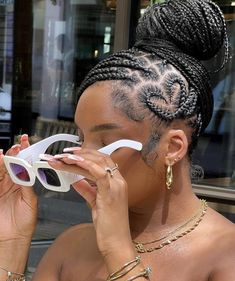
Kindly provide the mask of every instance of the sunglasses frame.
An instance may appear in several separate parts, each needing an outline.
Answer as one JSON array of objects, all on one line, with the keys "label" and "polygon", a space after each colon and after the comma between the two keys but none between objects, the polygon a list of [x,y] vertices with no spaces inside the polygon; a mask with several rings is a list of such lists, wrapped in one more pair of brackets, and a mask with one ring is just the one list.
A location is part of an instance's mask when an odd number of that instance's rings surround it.
[{"label": "sunglasses frame", "polygon": [[[29,153],[23,150],[16,156],[4,156],[4,162],[11,178],[14,183],[25,186],[33,186],[37,177],[38,179],[45,188],[52,191],[62,192],[66,192],[70,190],[70,185],[85,178],[83,176],[68,172],[54,169],[47,162],[43,161],[36,161],[32,163],[32,159],[39,159],[39,154],[45,152],[48,146],[43,148],[44,152],[38,148],[40,145],[38,141],[37,151],[38,155],[36,156],[31,154],[30,163],[28,161],[29,157]],[[141,152],[142,148],[142,144],[137,141],[123,139],[114,142],[98,150],[100,152],[109,155],[119,148],[131,148]],[[60,182],[60,186],[56,186],[45,182],[42,178],[40,174],[40,168],[53,170],[56,174]],[[29,181],[25,181],[18,178],[12,171],[11,164],[15,164],[20,165],[27,171],[29,177]],[[77,136],[69,135],[72,136],[69,141],[79,143],[75,140],[75,136],[77,140],[78,138]],[[18,157],[19,154],[24,156],[27,160]],[[53,142],[58,141],[57,137]],[[34,152],[31,148],[30,153]],[[59,135],[65,135],[64,133]],[[47,137],[47,143],[49,142]],[[24,149],[27,150],[28,148]]]}]

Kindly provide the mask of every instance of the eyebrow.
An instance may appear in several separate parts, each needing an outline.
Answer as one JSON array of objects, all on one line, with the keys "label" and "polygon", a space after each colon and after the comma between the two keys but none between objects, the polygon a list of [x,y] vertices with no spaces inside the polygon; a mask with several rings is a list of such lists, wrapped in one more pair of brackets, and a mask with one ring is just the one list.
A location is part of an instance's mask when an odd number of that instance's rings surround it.
[{"label": "eyebrow", "polygon": [[121,128],[121,126],[115,123],[103,123],[105,124],[94,125],[96,126],[92,127],[90,131],[92,132],[96,132],[106,130],[110,130],[117,129]]}]

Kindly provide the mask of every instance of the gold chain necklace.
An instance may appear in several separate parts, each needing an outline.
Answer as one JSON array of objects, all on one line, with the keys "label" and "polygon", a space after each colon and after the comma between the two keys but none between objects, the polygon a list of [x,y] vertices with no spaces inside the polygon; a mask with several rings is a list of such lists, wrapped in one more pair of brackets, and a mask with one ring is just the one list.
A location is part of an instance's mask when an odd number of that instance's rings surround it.
[{"label": "gold chain necklace", "polygon": [[[155,250],[159,250],[175,241],[191,232],[192,231],[198,226],[205,214],[208,206],[206,200],[200,200],[201,204],[199,211],[196,214],[183,224],[163,237],[146,242],[141,242],[133,241],[135,247],[137,252],[140,253],[144,253],[151,252]],[[162,241],[162,240],[166,239],[168,240],[164,241],[156,246],[155,246],[147,248],[144,246],[147,245]],[[177,233],[177,232],[191,224],[194,220],[195,221],[192,226],[190,226],[185,230],[178,234]]]}]

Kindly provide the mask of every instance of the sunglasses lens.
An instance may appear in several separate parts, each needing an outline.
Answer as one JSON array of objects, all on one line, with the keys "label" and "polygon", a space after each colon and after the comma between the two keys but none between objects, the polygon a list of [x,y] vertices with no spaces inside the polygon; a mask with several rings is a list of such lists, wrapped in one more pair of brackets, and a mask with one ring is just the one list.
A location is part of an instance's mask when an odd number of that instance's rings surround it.
[{"label": "sunglasses lens", "polygon": [[30,181],[30,177],[26,169],[22,166],[18,164],[12,163],[10,163],[10,166],[12,171],[17,178],[23,181],[28,182]]},{"label": "sunglasses lens", "polygon": [[45,168],[40,168],[38,169],[38,173],[39,175],[41,180],[49,185],[54,186],[60,187],[59,186],[61,185],[60,182],[59,178],[55,171],[51,169]]}]

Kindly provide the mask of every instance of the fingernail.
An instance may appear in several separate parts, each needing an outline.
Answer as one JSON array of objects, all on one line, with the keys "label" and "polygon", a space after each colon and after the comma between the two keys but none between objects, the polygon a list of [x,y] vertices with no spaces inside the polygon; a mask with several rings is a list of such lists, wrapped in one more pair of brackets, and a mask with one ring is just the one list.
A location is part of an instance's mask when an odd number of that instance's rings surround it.
[{"label": "fingernail", "polygon": [[68,154],[64,153],[66,154],[60,154],[54,155],[54,158],[57,159],[61,159],[69,156],[70,155],[72,154]]},{"label": "fingernail", "polygon": [[12,146],[12,149],[19,149],[19,144],[16,144]]},{"label": "fingernail", "polygon": [[0,155],[3,155],[3,149],[0,149]]},{"label": "fingernail", "polygon": [[80,161],[84,161],[84,158],[81,157],[76,155],[69,155],[67,158],[71,160]]},{"label": "fingernail", "polygon": [[49,154],[39,154],[39,158],[42,160],[46,160],[47,161],[53,159],[53,156]]},{"label": "fingernail", "polygon": [[28,140],[28,134],[24,134],[21,136],[21,140]]},{"label": "fingernail", "polygon": [[70,152],[77,151],[81,150],[81,147],[67,147],[69,148],[65,148],[64,147],[63,152]]}]

